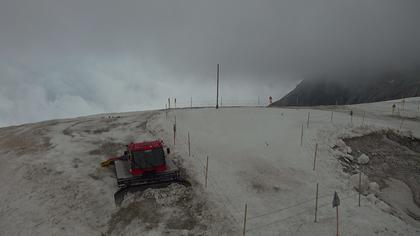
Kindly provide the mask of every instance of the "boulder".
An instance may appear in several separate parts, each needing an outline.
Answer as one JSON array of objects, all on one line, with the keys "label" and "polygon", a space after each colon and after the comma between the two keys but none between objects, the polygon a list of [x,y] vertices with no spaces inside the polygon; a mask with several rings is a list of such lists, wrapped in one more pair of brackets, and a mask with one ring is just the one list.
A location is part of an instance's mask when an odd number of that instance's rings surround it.
[{"label": "boulder", "polygon": [[352,151],[351,147],[347,146],[347,151],[346,149],[347,154],[351,154],[352,152]]},{"label": "boulder", "polygon": [[[361,193],[364,194],[368,192],[369,186],[369,181],[368,176],[362,173],[361,180]],[[359,174],[355,174],[350,177],[350,183],[352,187],[358,191],[359,191]]]},{"label": "boulder", "polygon": [[377,196],[379,194],[380,190],[379,184],[375,182],[371,182],[370,184],[369,182],[368,188],[368,192],[371,194],[373,194]]},{"label": "boulder", "polygon": [[368,156],[364,154],[362,154],[362,155],[358,157],[357,161],[358,163],[363,165],[368,164],[369,160],[370,160]]}]

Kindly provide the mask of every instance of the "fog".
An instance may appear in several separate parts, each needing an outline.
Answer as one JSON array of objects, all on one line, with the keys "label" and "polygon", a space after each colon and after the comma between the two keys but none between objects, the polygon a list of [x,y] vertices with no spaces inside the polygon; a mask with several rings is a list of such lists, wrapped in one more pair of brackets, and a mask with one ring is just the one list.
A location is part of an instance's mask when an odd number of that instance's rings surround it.
[{"label": "fog", "polygon": [[223,99],[240,101],[261,99],[265,103],[269,95],[279,99],[303,79],[325,76],[331,78],[351,78],[389,71],[399,71],[410,70],[420,66],[420,2],[416,0],[316,0],[305,1],[293,0],[280,1],[220,0],[207,1],[193,0],[114,1],[108,0],[0,0],[0,126],[106,112],[113,112],[164,108],[168,97],[176,97],[179,103],[189,103],[191,96],[194,101],[215,101],[216,64],[221,64],[221,95]]}]

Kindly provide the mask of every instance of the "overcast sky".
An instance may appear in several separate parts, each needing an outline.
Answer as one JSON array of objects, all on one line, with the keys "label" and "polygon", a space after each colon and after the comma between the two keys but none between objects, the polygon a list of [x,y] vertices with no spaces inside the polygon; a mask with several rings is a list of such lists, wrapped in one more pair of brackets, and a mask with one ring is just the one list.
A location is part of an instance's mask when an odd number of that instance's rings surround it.
[{"label": "overcast sky", "polygon": [[386,70],[404,70],[420,66],[420,0],[414,0],[241,0],[143,0],[0,0],[0,126],[64,117],[69,117],[104,112],[163,108],[168,97],[177,97],[178,103],[189,103],[190,97],[195,101],[215,100],[216,63],[221,63],[221,95],[226,100],[256,100],[259,95],[264,102],[269,95],[280,99],[302,79],[326,75],[334,77],[349,74],[373,73]]}]

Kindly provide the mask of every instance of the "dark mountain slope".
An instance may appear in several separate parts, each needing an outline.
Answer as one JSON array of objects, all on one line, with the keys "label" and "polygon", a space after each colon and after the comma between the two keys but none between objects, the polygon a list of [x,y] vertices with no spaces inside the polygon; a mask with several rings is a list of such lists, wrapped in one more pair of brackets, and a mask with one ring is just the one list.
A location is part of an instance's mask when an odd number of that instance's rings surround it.
[{"label": "dark mountain slope", "polygon": [[372,78],[336,80],[330,79],[319,79],[305,80],[298,84],[296,88],[279,100],[273,103],[271,106],[307,106],[324,105],[347,104],[353,104],[398,99],[406,97],[411,97],[420,96],[420,72],[414,72],[405,74],[397,73],[391,73]]}]

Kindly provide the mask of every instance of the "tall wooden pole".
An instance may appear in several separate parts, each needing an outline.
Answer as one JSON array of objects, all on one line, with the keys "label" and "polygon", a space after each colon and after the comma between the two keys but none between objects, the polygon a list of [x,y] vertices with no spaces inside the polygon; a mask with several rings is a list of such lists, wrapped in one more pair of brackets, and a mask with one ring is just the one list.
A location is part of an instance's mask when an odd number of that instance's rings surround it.
[{"label": "tall wooden pole", "polygon": [[219,64],[217,64],[217,90],[216,105],[216,109],[218,109],[218,108],[219,104],[218,106],[219,91]]}]

